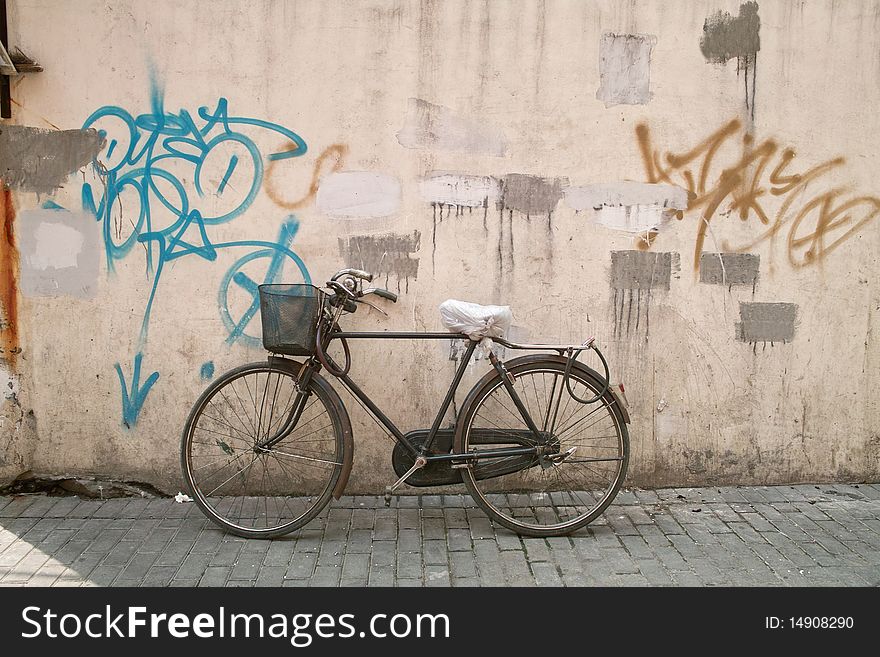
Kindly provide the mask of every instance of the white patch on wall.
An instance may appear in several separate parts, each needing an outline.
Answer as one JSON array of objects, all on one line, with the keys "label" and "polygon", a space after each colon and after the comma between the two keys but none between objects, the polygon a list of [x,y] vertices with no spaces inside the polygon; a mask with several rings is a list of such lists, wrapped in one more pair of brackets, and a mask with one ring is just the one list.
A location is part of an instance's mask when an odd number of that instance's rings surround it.
[{"label": "white patch on wall", "polygon": [[462,117],[447,107],[430,103],[419,98],[409,98],[407,112],[403,127],[397,134],[398,142],[404,147],[414,149],[427,149],[460,152],[483,155],[504,156],[507,148],[505,135],[498,129],[484,122]]},{"label": "white patch on wall", "polygon": [[9,371],[4,367],[0,367],[0,391],[2,391],[3,397],[5,399],[13,399],[19,394],[19,376]]},{"label": "white patch on wall", "polygon": [[441,174],[437,173],[430,175],[420,183],[420,192],[425,201],[438,204],[468,207],[491,207],[500,197],[500,181],[492,177],[455,174]]},{"label": "white patch on wall", "polygon": [[61,209],[34,209],[23,212],[17,224],[20,236],[21,276],[20,282],[22,293],[26,296],[72,296],[91,299],[95,295],[99,266],[99,242],[100,230],[93,218]]},{"label": "white patch on wall", "polygon": [[385,174],[373,172],[347,171],[328,175],[322,178],[317,192],[316,205],[321,212],[330,216],[348,218],[364,218],[389,216],[397,212],[400,206],[401,192],[400,182],[393,177]]},{"label": "white patch on wall", "polygon": [[565,203],[576,211],[590,209],[597,210],[596,223],[611,229],[637,233],[656,230],[671,219],[677,211],[688,209],[688,192],[683,188],[673,185],[631,182],[609,183],[566,188],[564,192]]},{"label": "white patch on wall", "polygon": [[83,235],[73,227],[58,222],[40,222],[35,232],[35,252],[27,257],[29,265],[39,270],[71,268],[77,266],[77,258],[81,251],[84,240]]},{"label": "white patch on wall", "polygon": [[595,98],[604,102],[606,108],[621,104],[632,105],[645,105],[653,98],[650,89],[650,63],[652,50],[657,42],[657,36],[640,34],[618,34],[607,32],[600,37],[599,58],[600,85]]}]

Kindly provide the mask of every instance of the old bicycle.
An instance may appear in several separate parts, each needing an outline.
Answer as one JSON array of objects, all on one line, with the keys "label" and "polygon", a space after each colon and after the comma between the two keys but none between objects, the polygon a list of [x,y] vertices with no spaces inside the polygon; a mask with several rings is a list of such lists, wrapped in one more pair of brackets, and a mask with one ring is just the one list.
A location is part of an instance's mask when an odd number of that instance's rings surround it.
[{"label": "old bicycle", "polygon": [[[629,460],[628,416],[616,390],[609,385],[608,365],[592,339],[582,344],[518,344],[503,338],[506,308],[446,301],[447,326],[462,332],[345,332],[339,324],[344,315],[355,312],[371,296],[396,301],[397,295],[377,287],[363,288],[373,277],[361,270],[345,269],[332,276],[325,289],[303,284],[260,285],[263,344],[271,354],[266,361],[243,365],[222,375],[201,394],[190,413],[182,435],[181,468],[197,505],[213,521],[231,533],[254,538],[272,538],[303,527],[344,491],[353,463],[353,429],[342,399],[321,372],[333,375],[396,440],[391,460],[398,479],[386,489],[386,503],[401,485],[438,486],[463,483],[478,506],[497,523],[517,533],[534,536],[561,536],[588,525],[612,502],[623,481]],[[467,346],[431,427],[402,432],[350,377],[351,357],[349,339],[464,340]],[[478,344],[488,339],[513,350],[543,351],[504,361],[489,351],[490,370],[471,389],[458,412],[453,429],[440,427]],[[604,376],[576,359],[588,348],[595,351],[604,368]],[[341,365],[327,353],[332,344],[341,346]]]}]

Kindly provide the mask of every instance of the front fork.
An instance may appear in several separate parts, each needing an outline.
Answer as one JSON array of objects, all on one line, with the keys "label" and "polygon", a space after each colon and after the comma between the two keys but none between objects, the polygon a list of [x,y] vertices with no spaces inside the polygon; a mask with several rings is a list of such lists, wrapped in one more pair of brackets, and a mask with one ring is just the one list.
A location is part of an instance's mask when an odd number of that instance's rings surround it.
[{"label": "front fork", "polygon": [[[267,451],[287,437],[297,425],[306,406],[308,399],[311,395],[309,391],[309,385],[312,375],[321,366],[312,358],[303,364],[296,382],[297,393],[285,422],[273,436],[269,436],[255,445],[255,451]],[[269,359],[271,365],[274,361],[284,360],[272,355]]]}]

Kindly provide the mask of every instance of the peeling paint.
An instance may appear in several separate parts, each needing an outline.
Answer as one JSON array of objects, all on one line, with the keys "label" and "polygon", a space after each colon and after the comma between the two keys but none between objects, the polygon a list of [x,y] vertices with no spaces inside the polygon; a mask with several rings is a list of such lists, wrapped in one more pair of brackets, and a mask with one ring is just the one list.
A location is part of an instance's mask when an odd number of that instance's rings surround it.
[{"label": "peeling paint", "polygon": [[538,215],[552,213],[563,196],[563,188],[568,185],[568,180],[564,178],[546,178],[522,174],[512,173],[505,176],[503,181],[501,203],[503,209],[519,211],[527,215]]},{"label": "peeling paint", "polygon": [[797,312],[797,305],[793,303],[767,302],[741,302],[740,307],[741,322],[736,324],[736,337],[739,341],[751,343],[764,342],[791,342],[794,337]]},{"label": "peeling paint", "polygon": [[756,254],[740,253],[706,253],[700,255],[700,283],[723,285],[730,287],[743,286],[755,288],[759,274],[760,257]]},{"label": "peeling paint", "polygon": [[437,105],[418,98],[409,98],[407,112],[403,127],[397,134],[397,140],[403,147],[413,149],[428,149],[461,152],[481,155],[504,156],[507,149],[506,138],[502,132],[484,122],[462,117],[449,108],[441,105]]},{"label": "peeling paint", "polygon": [[606,108],[618,105],[645,105],[653,98],[650,89],[650,63],[652,51],[657,42],[657,36],[641,34],[618,34],[607,32],[600,37],[599,56],[600,85],[595,98],[604,102]]},{"label": "peeling paint", "polygon": [[72,173],[92,162],[104,145],[104,138],[94,129],[56,131],[17,125],[0,125],[0,176],[8,187],[40,194],[50,194],[63,185]]},{"label": "peeling paint", "polygon": [[23,212],[19,221],[21,265],[20,287],[24,296],[53,296],[68,295],[83,298],[93,298],[96,293],[100,259],[99,231],[94,230],[94,220],[90,220],[86,215],[71,213],[65,210],[34,209]]},{"label": "peeling paint", "polygon": [[392,176],[375,172],[347,171],[328,175],[322,178],[317,193],[317,207],[323,213],[333,217],[362,218],[383,217],[395,214],[400,207],[401,189],[399,181]]},{"label": "peeling paint", "polygon": [[387,288],[391,276],[397,277],[397,289],[400,290],[400,282],[404,281],[408,289],[409,279],[418,277],[419,259],[411,256],[419,251],[421,234],[418,230],[409,235],[391,234],[356,236],[338,239],[339,252],[347,266],[362,269],[378,276],[385,275],[385,284]]}]

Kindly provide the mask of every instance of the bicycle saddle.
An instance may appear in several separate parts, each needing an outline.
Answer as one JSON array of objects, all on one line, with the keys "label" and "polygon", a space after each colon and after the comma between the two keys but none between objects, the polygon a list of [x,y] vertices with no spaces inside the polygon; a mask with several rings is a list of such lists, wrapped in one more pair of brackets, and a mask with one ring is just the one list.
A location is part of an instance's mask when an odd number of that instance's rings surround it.
[{"label": "bicycle saddle", "polygon": [[449,299],[440,304],[439,309],[443,326],[453,332],[466,334],[471,340],[479,341],[485,338],[502,337],[509,328],[512,322],[512,313],[509,306],[480,305],[473,303]]}]

